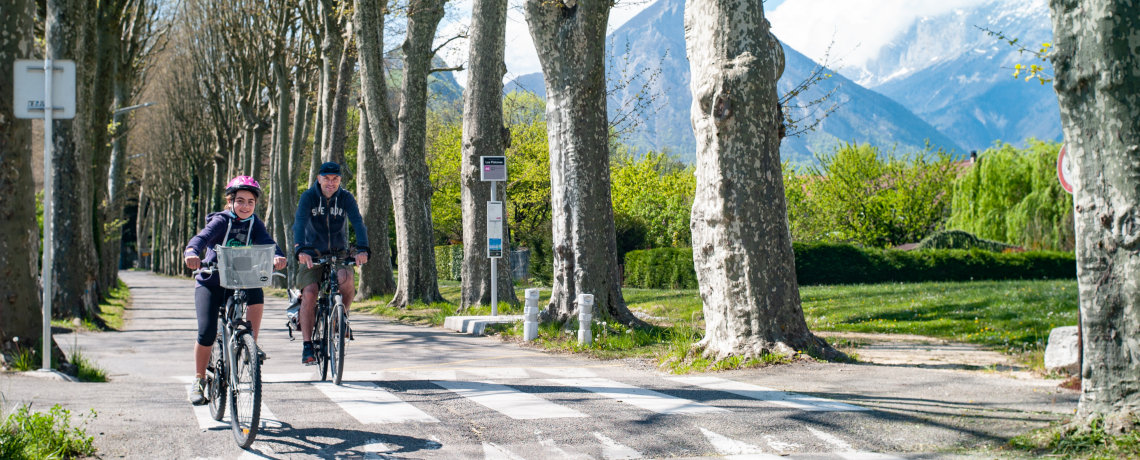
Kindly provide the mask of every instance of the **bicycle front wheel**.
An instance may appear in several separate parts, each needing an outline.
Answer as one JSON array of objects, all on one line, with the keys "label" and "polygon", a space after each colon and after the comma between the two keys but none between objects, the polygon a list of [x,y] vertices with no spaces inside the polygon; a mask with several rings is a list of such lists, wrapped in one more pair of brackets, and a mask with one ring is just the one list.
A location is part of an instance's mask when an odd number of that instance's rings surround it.
[{"label": "bicycle front wheel", "polygon": [[316,322],[314,327],[312,340],[313,346],[321,381],[325,381],[327,377],[329,365],[327,342],[329,334],[327,316],[322,312],[327,310],[320,308],[316,315]]},{"label": "bicycle front wheel", "polygon": [[346,316],[343,304],[339,304],[334,307],[330,318],[328,344],[333,383],[337,386],[341,384],[344,368],[345,346],[345,337],[348,329]]},{"label": "bicycle front wheel", "polygon": [[230,390],[231,426],[237,444],[242,448],[248,448],[253,442],[259,429],[261,400],[261,386],[260,361],[258,357],[256,344],[252,336],[247,333],[242,333],[235,339],[234,360],[230,367],[236,381],[236,386]]},{"label": "bicycle front wheel", "polygon": [[219,319],[218,335],[211,349],[211,355],[208,362],[206,376],[206,388],[211,418],[220,422],[224,416],[226,407],[228,380],[225,367],[223,347],[225,342],[222,332],[224,329]]}]

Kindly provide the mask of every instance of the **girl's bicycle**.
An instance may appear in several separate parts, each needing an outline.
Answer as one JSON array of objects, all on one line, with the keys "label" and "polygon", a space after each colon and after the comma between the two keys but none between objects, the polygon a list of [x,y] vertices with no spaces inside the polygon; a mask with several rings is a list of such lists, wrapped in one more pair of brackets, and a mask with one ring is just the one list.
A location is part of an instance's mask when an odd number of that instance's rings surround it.
[{"label": "girl's bicycle", "polygon": [[251,325],[245,318],[247,302],[245,289],[269,286],[272,276],[285,276],[273,271],[272,261],[274,253],[274,245],[244,247],[215,247],[219,262],[195,271],[194,273],[217,273],[221,278],[222,287],[234,290],[234,294],[228,298],[219,318],[218,336],[212,349],[206,375],[206,390],[211,416],[219,422],[224,418],[227,402],[230,408],[230,424],[237,444],[242,448],[248,448],[254,441],[260,425],[261,392],[260,353],[252,335]]}]

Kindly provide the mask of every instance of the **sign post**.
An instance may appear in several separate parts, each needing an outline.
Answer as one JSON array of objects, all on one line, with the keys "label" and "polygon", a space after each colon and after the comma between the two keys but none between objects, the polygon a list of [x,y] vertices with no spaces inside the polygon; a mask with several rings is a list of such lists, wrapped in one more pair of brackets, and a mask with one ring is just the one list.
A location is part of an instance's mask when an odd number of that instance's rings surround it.
[{"label": "sign post", "polygon": [[74,119],[76,106],[75,63],[69,60],[54,60],[49,56],[44,61],[30,60],[16,60],[14,64],[14,115],[21,119],[40,118],[44,119],[44,241],[42,271],[43,311],[43,336],[42,371],[51,371],[51,305],[53,258],[52,244],[54,223],[52,218],[53,188],[53,119]]},{"label": "sign post", "polygon": [[490,195],[490,200],[487,204],[487,240],[488,256],[491,260],[491,315],[496,317],[498,312],[497,269],[498,259],[503,256],[503,202],[496,200],[497,182],[507,181],[506,156],[480,156],[480,175],[482,181],[491,182]]}]

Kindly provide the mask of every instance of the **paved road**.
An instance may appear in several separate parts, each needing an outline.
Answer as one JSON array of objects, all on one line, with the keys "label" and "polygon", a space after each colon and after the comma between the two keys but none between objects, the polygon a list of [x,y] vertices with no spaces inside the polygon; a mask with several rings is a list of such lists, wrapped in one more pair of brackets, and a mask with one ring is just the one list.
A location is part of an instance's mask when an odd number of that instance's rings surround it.
[{"label": "paved road", "polygon": [[66,351],[77,346],[111,373],[111,383],[68,383],[7,374],[0,387],[9,404],[30,402],[39,409],[58,403],[80,413],[94,407],[99,416],[87,424],[103,458],[244,458],[605,459],[632,458],[837,459],[958,458],[961,452],[1003,443],[1007,437],[1073,412],[1077,394],[1055,389],[1056,381],[1016,380],[999,375],[897,366],[802,364],[703,375],[671,376],[632,363],[594,360],[543,353],[488,338],[470,337],[435,329],[402,325],[363,315],[352,317],[356,340],[348,346],[345,386],[317,382],[312,368],[299,364],[300,343],[287,341],[282,299],[269,298],[259,345],[271,356],[264,366],[264,428],[250,452],[237,449],[229,430],[186,402],[195,327],[191,281],[127,271],[121,276],[132,289],[133,303],[125,332],[61,334],[56,339]]}]

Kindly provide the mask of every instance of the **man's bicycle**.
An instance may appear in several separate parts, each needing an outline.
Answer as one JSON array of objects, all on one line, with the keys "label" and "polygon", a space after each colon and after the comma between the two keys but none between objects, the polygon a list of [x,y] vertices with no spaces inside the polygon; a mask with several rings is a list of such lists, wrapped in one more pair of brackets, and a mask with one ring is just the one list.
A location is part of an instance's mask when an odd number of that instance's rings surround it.
[{"label": "man's bicycle", "polygon": [[[335,273],[341,268],[349,268],[356,265],[355,259],[345,250],[333,255],[313,257],[313,264],[323,266],[315,315],[315,323],[311,338],[321,381],[328,379],[330,367],[332,371],[332,380],[335,385],[341,385],[344,368],[346,337],[351,336],[347,311],[339,291],[339,283]],[[297,254],[304,250],[313,248],[299,248]],[[292,325],[290,325],[290,336],[292,336]]]},{"label": "man's bicycle", "polygon": [[274,273],[272,261],[275,247],[271,245],[245,247],[215,247],[219,262],[195,271],[195,275],[199,273],[219,274],[222,287],[235,290],[220,312],[218,336],[213,345],[205,376],[207,397],[211,416],[219,422],[224,418],[227,402],[230,408],[230,425],[236,441],[241,448],[248,448],[254,441],[260,425],[261,391],[260,355],[252,334],[251,325],[245,318],[247,303],[246,289],[269,286],[272,276],[285,276],[279,273]]}]

